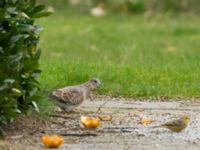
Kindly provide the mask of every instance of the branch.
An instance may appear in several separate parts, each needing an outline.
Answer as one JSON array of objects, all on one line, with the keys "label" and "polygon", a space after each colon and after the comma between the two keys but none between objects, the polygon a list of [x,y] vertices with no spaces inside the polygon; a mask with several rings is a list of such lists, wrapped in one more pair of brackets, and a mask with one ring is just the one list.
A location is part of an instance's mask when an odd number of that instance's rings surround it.
[{"label": "branch", "polygon": [[78,136],[82,137],[87,136],[97,136],[97,134],[95,133],[56,133],[63,136]]}]

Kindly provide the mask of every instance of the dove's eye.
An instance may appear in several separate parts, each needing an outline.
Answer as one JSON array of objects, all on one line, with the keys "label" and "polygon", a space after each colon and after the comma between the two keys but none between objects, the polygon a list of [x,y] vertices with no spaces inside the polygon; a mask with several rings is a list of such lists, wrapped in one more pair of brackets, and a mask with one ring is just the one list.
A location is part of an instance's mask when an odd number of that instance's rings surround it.
[{"label": "dove's eye", "polygon": [[91,82],[95,84],[99,84],[100,82],[100,81],[96,79],[92,79]]}]

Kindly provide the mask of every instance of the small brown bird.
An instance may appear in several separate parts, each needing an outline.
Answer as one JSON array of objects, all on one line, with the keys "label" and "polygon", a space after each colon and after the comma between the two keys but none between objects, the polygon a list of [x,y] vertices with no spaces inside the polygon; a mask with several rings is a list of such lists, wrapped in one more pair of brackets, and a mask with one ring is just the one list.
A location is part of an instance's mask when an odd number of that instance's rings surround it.
[{"label": "small brown bird", "polygon": [[98,87],[101,83],[99,79],[95,78],[92,78],[92,79],[84,83],[79,85],[69,86],[62,88],[58,89],[54,91],[50,94],[50,98],[52,98],[60,108],[67,112],[71,111],[76,107],[80,105],[83,101],[89,98],[91,98],[91,91]]},{"label": "small brown bird", "polygon": [[181,117],[182,118],[176,120],[170,121],[161,125],[153,127],[154,128],[167,128],[173,132],[180,132],[186,128],[190,120],[189,116],[185,116]]}]

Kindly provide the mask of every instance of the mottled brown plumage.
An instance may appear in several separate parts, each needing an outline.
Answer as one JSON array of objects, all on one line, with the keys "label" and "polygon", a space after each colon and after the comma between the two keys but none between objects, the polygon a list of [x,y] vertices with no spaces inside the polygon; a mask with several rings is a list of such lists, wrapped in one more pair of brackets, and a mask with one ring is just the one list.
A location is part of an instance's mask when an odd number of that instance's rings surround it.
[{"label": "mottled brown plumage", "polygon": [[62,88],[56,90],[51,93],[50,96],[56,103],[59,107],[66,111],[70,111],[74,109],[74,108],[78,106],[85,100],[89,98],[90,98],[91,91],[98,87],[100,84],[100,80],[96,78],[94,78],[80,85],[69,86]]}]

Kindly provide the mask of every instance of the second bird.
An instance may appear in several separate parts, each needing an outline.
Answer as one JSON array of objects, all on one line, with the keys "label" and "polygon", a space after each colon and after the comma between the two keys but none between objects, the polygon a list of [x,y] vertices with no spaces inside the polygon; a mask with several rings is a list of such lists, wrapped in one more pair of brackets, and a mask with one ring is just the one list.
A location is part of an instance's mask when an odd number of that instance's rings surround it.
[{"label": "second bird", "polygon": [[88,81],[84,83],[79,85],[69,86],[62,88],[58,89],[54,91],[50,94],[50,98],[52,98],[60,108],[67,112],[71,111],[76,107],[80,105],[84,100],[91,98],[91,91],[97,88],[101,83],[99,79],[97,78],[93,78]]},{"label": "second bird", "polygon": [[188,116],[184,116],[179,119],[173,120],[158,126],[152,127],[155,128],[167,128],[173,132],[180,132],[186,128],[190,120],[190,117]]}]

